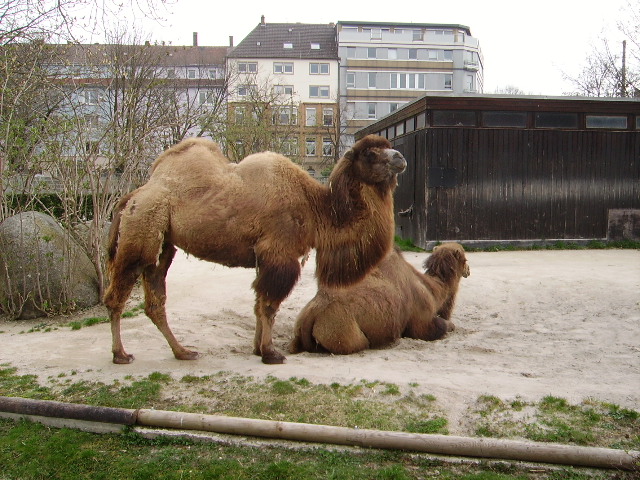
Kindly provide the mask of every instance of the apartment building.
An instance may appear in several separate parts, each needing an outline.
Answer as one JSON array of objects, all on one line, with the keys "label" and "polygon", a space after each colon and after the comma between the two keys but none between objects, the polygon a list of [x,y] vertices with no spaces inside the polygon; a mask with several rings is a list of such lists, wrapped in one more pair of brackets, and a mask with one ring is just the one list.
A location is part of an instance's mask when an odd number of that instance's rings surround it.
[{"label": "apartment building", "polygon": [[266,105],[276,148],[306,168],[312,175],[320,176],[322,169],[333,163],[339,153],[339,132],[337,119],[339,63],[335,24],[266,23],[263,15],[261,21],[229,54],[227,65],[235,84],[230,93],[228,112],[230,124],[243,122],[248,116],[257,114],[250,108],[257,103]]},{"label": "apartment building", "polygon": [[209,133],[205,121],[213,108],[221,108],[225,100],[225,74],[227,47],[215,47],[152,45],[148,43],[143,45],[111,44],[80,44],[50,45],[51,52],[45,68],[61,87],[55,118],[65,119],[70,128],[57,138],[63,155],[75,158],[80,163],[95,162],[106,167],[116,165],[135,150],[139,158],[140,169],[145,172],[148,166],[160,152],[187,136]]},{"label": "apartment building", "polygon": [[387,23],[352,21],[338,21],[337,26],[337,37],[340,62],[340,97],[348,112],[343,117],[347,124],[346,133],[349,137],[348,143],[352,142],[352,136],[355,131],[387,115],[414,99],[427,93],[449,92],[453,94],[472,93],[482,93],[483,81],[483,59],[478,40],[472,37],[469,27],[457,25],[422,23]]}]

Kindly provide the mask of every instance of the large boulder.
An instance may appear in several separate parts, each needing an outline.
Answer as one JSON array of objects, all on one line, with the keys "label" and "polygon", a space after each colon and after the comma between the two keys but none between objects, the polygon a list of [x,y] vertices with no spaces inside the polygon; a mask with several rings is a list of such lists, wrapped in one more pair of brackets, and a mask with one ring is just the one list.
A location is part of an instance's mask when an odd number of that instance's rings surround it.
[{"label": "large boulder", "polygon": [[0,309],[16,318],[27,319],[89,307],[100,302],[98,279],[94,266],[84,251],[52,217],[38,212],[31,211],[22,213],[6,219],[0,225]]}]

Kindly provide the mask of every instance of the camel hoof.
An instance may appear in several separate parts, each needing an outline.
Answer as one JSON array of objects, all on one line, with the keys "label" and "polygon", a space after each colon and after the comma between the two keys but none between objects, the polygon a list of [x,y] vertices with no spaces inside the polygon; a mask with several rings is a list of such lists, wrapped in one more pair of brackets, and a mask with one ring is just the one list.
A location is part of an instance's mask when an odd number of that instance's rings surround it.
[{"label": "camel hoof", "polygon": [[284,364],[286,361],[286,357],[278,352],[276,351],[271,351],[262,355],[262,362],[265,364]]},{"label": "camel hoof", "polygon": [[187,350],[181,353],[177,353],[174,355],[176,359],[181,360],[194,360],[198,358],[199,357],[199,353],[195,351],[191,351]]},{"label": "camel hoof", "polygon": [[129,364],[133,362],[135,358],[133,355],[129,354],[114,354],[113,357],[113,363],[116,364]]}]

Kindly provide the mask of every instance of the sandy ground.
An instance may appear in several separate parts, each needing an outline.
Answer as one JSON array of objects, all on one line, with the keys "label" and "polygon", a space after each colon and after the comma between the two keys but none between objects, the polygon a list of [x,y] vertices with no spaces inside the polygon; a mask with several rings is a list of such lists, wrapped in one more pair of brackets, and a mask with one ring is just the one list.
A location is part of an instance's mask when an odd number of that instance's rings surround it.
[{"label": "sandy ground", "polygon": [[[131,365],[112,365],[109,324],[100,324],[74,331],[66,326],[48,332],[20,333],[43,321],[54,325],[68,322],[70,318],[0,322],[0,363],[17,367],[20,374],[37,374],[43,379],[76,371],[76,377],[106,382],[160,371],[179,379],[186,374],[205,375],[223,371],[254,377],[305,378],[315,383],[356,383],[363,379],[392,382],[402,386],[411,383],[424,393],[432,393],[449,409],[454,431],[456,413],[460,414],[482,394],[491,394],[507,400],[517,397],[534,401],[550,393],[576,403],[590,397],[640,411],[640,250],[583,250],[485,253],[468,253],[471,277],[463,279],[453,317],[458,329],[443,340],[432,342],[403,339],[388,349],[372,350],[349,356],[314,354],[288,355],[285,365],[265,365],[251,352],[254,330],[252,270],[228,268],[198,260],[179,253],[169,272],[167,308],[172,328],[182,343],[202,353],[196,361],[176,361],[160,333],[143,314],[123,321],[123,338],[126,350],[137,357]],[[297,313],[316,292],[312,257],[295,289],[282,306],[275,327],[275,344],[285,351]],[[428,253],[405,253],[406,259],[419,268]]]}]

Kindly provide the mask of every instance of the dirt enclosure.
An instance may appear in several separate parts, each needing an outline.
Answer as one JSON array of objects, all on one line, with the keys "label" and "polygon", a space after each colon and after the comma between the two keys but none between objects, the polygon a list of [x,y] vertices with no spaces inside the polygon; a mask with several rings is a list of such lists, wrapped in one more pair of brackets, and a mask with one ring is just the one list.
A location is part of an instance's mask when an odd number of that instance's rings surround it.
[{"label": "dirt enclosure", "polygon": [[[452,317],[458,328],[446,338],[435,342],[403,339],[389,349],[367,351],[349,356],[310,354],[288,355],[285,365],[264,365],[252,352],[255,318],[253,314],[252,270],[232,269],[200,261],[179,252],[168,274],[168,313],[173,330],[184,345],[202,353],[196,361],[176,361],[161,334],[143,314],[123,320],[123,340],[127,351],[137,357],[131,365],[111,364],[111,337],[108,323],[72,330],[65,324],[82,317],[0,322],[0,363],[15,366],[20,374],[35,373],[43,380],[76,371],[76,378],[109,382],[129,376],[144,376],[157,371],[171,374],[176,380],[187,374],[200,376],[225,371],[249,377],[305,378],[314,383],[356,383],[362,380],[392,382],[402,387],[410,384],[424,393],[431,393],[449,410],[451,433],[455,433],[456,418],[480,395],[491,394],[506,400],[517,397],[534,401],[551,394],[577,403],[589,397],[640,410],[640,250],[578,250],[483,253],[467,253],[472,275],[462,281],[456,309]],[[275,328],[275,346],[285,351],[297,313],[316,292],[313,257],[305,267],[300,281],[279,312]],[[406,259],[419,268],[427,253],[405,253]],[[57,329],[21,334],[44,321]],[[103,307],[83,315],[106,315]],[[132,300],[131,307],[141,302],[140,296]]]}]

